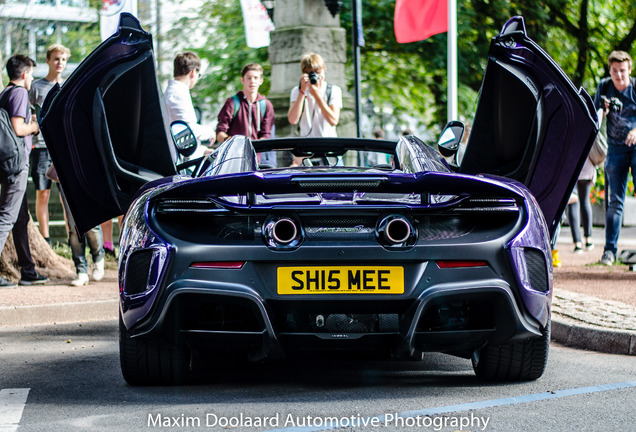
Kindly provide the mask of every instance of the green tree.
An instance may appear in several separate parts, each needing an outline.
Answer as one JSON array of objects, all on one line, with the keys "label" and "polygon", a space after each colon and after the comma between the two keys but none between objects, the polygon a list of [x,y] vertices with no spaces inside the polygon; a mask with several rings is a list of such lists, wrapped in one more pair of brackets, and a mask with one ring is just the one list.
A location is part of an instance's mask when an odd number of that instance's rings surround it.
[{"label": "green tree", "polygon": [[245,64],[253,62],[262,64],[264,71],[264,84],[259,88],[260,93],[265,94],[269,93],[270,83],[269,77],[271,69],[268,59],[268,47],[256,49],[247,47],[244,30],[244,26],[240,2],[233,0],[207,0],[203,4],[197,16],[182,18],[167,35],[167,39],[177,40],[184,37],[183,29],[187,27],[188,33],[200,35],[203,43],[197,42],[203,47],[193,49],[208,65],[200,81],[193,90],[193,101],[195,105],[216,111],[212,107],[220,105],[226,98],[241,89],[240,76],[241,69]]},{"label": "green tree", "polygon": [[[380,113],[389,114],[388,118],[382,117],[376,119],[382,127],[387,120],[399,125],[401,117],[408,116],[419,119],[422,124],[440,123],[441,113],[437,106],[445,106],[446,94],[446,36],[437,35],[423,41],[409,44],[398,44],[395,39],[393,25],[395,0],[370,0],[363,2],[362,14],[365,43],[365,47],[361,48],[361,87],[362,99],[373,104]],[[341,25],[346,28],[348,45],[351,46],[351,2],[345,2],[341,17]],[[350,88],[354,84],[350,79]]]},{"label": "green tree", "polygon": [[69,26],[65,29],[64,37],[62,43],[70,49],[71,51],[70,61],[79,63],[93,51],[101,42],[101,40],[98,23],[92,23],[88,24],[84,24]]},{"label": "green tree", "polygon": [[629,52],[633,57],[636,52],[633,42],[636,38],[636,18],[629,11],[633,11],[634,5],[633,0],[614,0],[610,2],[606,2],[583,0],[569,1],[561,0],[546,0],[546,6],[552,18],[550,22],[551,34],[557,37],[562,36],[561,44],[552,42],[548,47],[553,48],[555,58],[569,74],[575,84],[594,90],[600,79],[608,74],[607,58],[609,53],[614,50],[621,50]]},{"label": "green tree", "polygon": [[[634,40],[636,36],[636,20],[633,15],[625,12],[633,10],[633,0],[614,0],[610,2],[597,2],[586,0],[466,0],[458,2],[458,47],[459,109],[460,116],[469,117],[474,110],[474,102],[483,76],[489,43],[509,18],[516,15],[524,16],[528,35],[546,50],[571,78],[576,86],[583,86],[592,94],[601,77],[607,75],[606,58],[611,50],[620,49],[634,54]],[[446,120],[446,34],[435,35],[426,40],[407,44],[397,44],[393,28],[394,0],[369,0],[363,2],[363,23],[366,46],[361,51],[362,99],[371,100],[374,106],[391,106],[396,117],[407,114],[417,117],[424,124],[441,126]],[[340,24],[347,29],[349,43],[351,35],[351,2],[345,2]]]},{"label": "green tree", "polygon": [[[458,5],[458,45],[459,113],[461,118],[470,120],[483,76],[490,41],[511,16],[524,15],[528,35],[545,49],[575,82],[593,94],[600,78],[607,75],[606,57],[615,48],[635,54],[636,20],[632,13],[634,0],[613,0],[609,2],[581,0],[459,0]],[[422,41],[399,45],[394,37],[393,20],[395,0],[364,0],[362,16],[366,46],[361,49],[362,98],[371,114],[371,106],[382,114],[376,121],[398,125],[405,116],[410,116],[437,132],[446,120],[447,76],[446,63],[447,35],[443,33]],[[205,0],[197,16],[182,19],[166,37],[166,42],[183,39],[184,33],[201,35],[203,48],[194,50],[210,64],[204,76],[193,92],[195,103],[207,107],[218,105],[239,87],[240,67],[249,62],[259,62],[265,67],[265,82],[261,89],[264,94],[268,93],[270,68],[267,48],[251,49],[246,46],[240,2],[231,0]],[[348,41],[351,47],[351,1],[345,1],[340,16],[342,26],[346,29]],[[349,90],[353,89],[353,76],[351,72],[349,82]],[[348,71],[353,71],[350,57]]]},{"label": "green tree", "polygon": [[[11,55],[20,53],[29,54],[30,43],[29,36],[32,30],[35,38],[36,51],[34,60],[39,63],[44,61],[47,49],[50,45],[60,42],[71,50],[70,62],[80,62],[101,42],[99,30],[99,22],[89,23],[60,21],[42,18],[40,19],[22,19],[0,20],[5,28],[6,34],[10,35]],[[89,0],[89,8],[98,12],[103,6],[102,0]]]}]

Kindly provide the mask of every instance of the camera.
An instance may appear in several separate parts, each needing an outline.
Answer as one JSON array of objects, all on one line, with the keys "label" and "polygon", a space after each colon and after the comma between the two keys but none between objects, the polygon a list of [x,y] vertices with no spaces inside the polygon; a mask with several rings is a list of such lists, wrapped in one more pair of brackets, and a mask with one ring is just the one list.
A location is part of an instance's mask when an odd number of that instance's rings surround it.
[{"label": "camera", "polygon": [[317,83],[320,78],[320,74],[319,74],[314,71],[312,71],[308,73],[308,77],[311,84],[313,85],[317,84]]},{"label": "camera", "polygon": [[616,113],[620,113],[621,112],[623,107],[623,103],[616,97],[609,98],[609,99],[604,96],[603,95],[602,99],[609,102],[609,110]]},{"label": "camera", "polygon": [[609,101],[609,109],[614,112],[620,113],[621,112],[623,107],[623,103],[617,98],[616,97],[612,97]]}]

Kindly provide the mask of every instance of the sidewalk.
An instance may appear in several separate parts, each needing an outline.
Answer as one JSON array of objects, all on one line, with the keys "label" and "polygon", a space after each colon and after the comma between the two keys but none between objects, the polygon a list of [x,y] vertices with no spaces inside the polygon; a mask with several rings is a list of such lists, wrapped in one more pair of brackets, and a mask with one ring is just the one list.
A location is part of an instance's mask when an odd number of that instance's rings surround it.
[{"label": "sidewalk", "polygon": [[[593,238],[596,246],[594,250],[580,254],[574,254],[569,227],[562,227],[558,244],[563,267],[554,269],[554,291],[552,315],[552,340],[568,346],[610,353],[636,355],[636,274],[625,265],[606,267],[596,264],[602,255],[604,240],[603,228],[594,228]],[[118,312],[118,294],[117,271],[113,268],[107,268],[104,280],[79,288],[67,286],[70,280],[54,281],[42,286],[0,289],[0,332],[2,327],[22,327],[34,325],[102,320],[116,320]],[[636,249],[636,227],[624,227],[621,232],[619,251],[625,249]]]},{"label": "sidewalk", "polygon": [[98,282],[91,281],[88,286],[78,287],[69,286],[70,280],[54,280],[44,285],[34,286],[22,286],[0,289],[0,332],[2,327],[20,327],[33,325],[106,320],[117,320],[118,312],[118,293],[117,270],[107,268],[103,279]]},{"label": "sidewalk", "polygon": [[[630,271],[628,265],[619,265],[607,267],[597,264],[603,252],[604,228],[593,228],[593,239],[595,248],[591,251],[580,254],[574,254],[570,228],[562,227],[557,244],[563,267],[554,268],[554,283],[552,339],[568,346],[610,353],[636,355],[636,272]],[[619,252],[625,249],[636,249],[636,227],[622,227],[619,242]]]}]

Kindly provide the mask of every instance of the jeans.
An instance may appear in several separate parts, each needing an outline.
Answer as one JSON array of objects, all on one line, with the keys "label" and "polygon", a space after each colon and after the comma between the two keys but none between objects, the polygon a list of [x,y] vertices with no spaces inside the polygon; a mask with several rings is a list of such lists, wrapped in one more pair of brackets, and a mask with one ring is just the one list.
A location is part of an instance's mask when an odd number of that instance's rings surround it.
[{"label": "jeans", "polygon": [[606,217],[605,244],[604,250],[617,254],[617,246],[622,220],[623,210],[627,186],[627,180],[629,171],[631,168],[632,175],[636,174],[636,146],[628,146],[624,145],[618,146],[610,145],[605,165],[605,171],[609,188],[609,199]]},{"label": "jeans", "polygon": [[22,276],[36,276],[35,264],[31,254],[28,235],[28,223],[30,219],[27,200],[26,192],[28,173],[28,167],[17,175],[16,179],[12,182],[2,182],[0,194],[0,253],[4,247],[10,231],[13,231],[13,239]]},{"label": "jeans", "polygon": [[92,258],[94,263],[104,258],[103,240],[101,227],[97,226],[85,233],[83,241],[80,241],[74,228],[69,231],[69,244],[71,248],[73,261],[75,265],[77,273],[87,273],[88,269],[88,265],[85,252],[86,245],[88,245]]},{"label": "jeans", "polygon": [[87,244],[88,246],[94,263],[104,258],[103,238],[102,231],[100,226],[95,227],[85,233],[82,239],[78,237],[75,224],[63,191],[61,191],[61,196],[67,218],[69,235],[68,243],[71,248],[72,258],[76,268],[76,273],[87,273],[88,267],[85,251]]},{"label": "jeans", "polygon": [[28,224],[31,218],[29,213],[28,206],[27,196],[25,192],[20,208],[17,219],[12,230],[13,236],[13,240],[19,265],[21,269],[21,277],[32,277],[37,276],[36,267],[31,254],[28,232]]},{"label": "jeans", "polygon": [[13,182],[4,182],[0,183],[0,253],[4,247],[7,238],[18,218],[23,200],[24,200],[27,185],[28,169],[24,169],[16,178]]}]

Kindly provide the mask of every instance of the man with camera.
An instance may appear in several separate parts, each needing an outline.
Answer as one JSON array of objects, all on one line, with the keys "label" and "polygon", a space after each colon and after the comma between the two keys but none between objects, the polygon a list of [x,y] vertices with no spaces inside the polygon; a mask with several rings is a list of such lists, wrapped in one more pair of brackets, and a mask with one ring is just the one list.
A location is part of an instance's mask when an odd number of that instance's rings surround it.
[{"label": "man with camera", "polygon": [[607,132],[608,152],[605,164],[605,170],[609,191],[609,198],[606,219],[605,234],[606,238],[604,250],[600,263],[606,265],[611,265],[616,261],[617,247],[621,224],[626,191],[628,174],[631,168],[632,175],[636,174],[636,89],[634,83],[634,79],[630,77],[632,66],[632,60],[628,53],[621,51],[613,51],[608,58],[610,77],[602,80],[597,89],[594,102],[597,108],[603,108],[603,114],[607,119]]},{"label": "man with camera", "polygon": [[288,119],[291,124],[299,124],[301,137],[337,137],[336,127],[339,121],[339,117],[342,106],[342,90],[338,86],[327,83],[325,78],[326,66],[324,59],[318,54],[312,53],[301,57],[301,74],[299,86],[293,88],[291,92],[290,107],[288,114]]}]

